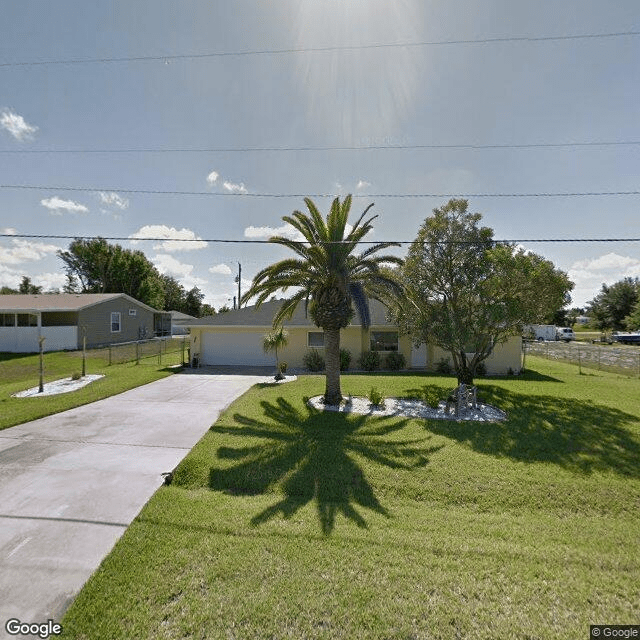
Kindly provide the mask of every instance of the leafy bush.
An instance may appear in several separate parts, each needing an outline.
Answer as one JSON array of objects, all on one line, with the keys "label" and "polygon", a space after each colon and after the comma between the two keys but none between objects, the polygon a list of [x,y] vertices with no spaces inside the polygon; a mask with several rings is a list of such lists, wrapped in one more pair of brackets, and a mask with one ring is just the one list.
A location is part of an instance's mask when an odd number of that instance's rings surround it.
[{"label": "leafy bush", "polygon": [[306,368],[310,371],[315,372],[323,371],[325,368],[325,361],[323,357],[319,351],[315,349],[311,349],[303,356],[303,363]]},{"label": "leafy bush", "polygon": [[437,409],[439,405],[440,400],[444,399],[447,394],[446,390],[441,387],[434,385],[425,385],[422,389],[421,398],[427,405],[433,408]]},{"label": "leafy bush", "polygon": [[397,371],[406,367],[406,360],[403,354],[396,351],[392,351],[386,356],[384,364],[386,369],[394,371]]},{"label": "leafy bush", "polygon": [[384,397],[376,388],[372,388],[368,394],[368,398],[370,402],[373,407],[377,407],[384,408]]},{"label": "leafy bush", "polygon": [[476,375],[481,376],[486,376],[487,372],[486,363],[483,361],[476,366],[476,372],[475,370]]},{"label": "leafy bush", "polygon": [[288,366],[287,362],[283,362],[285,361],[279,363],[279,370],[282,375],[287,374],[286,373]]},{"label": "leafy bush", "polygon": [[350,352],[346,349],[342,348],[340,351],[340,371],[344,371],[348,370],[351,362],[352,356]]},{"label": "leafy bush", "polygon": [[381,360],[380,353],[375,351],[366,351],[361,354],[359,362],[360,362],[360,368],[366,371],[374,371],[380,368]]},{"label": "leafy bush", "polygon": [[71,380],[76,381],[80,380],[82,376],[81,375],[79,372],[74,372],[71,377]]},{"label": "leafy bush", "polygon": [[442,357],[436,364],[435,368],[437,373],[448,375],[452,373],[452,369],[449,358]]}]

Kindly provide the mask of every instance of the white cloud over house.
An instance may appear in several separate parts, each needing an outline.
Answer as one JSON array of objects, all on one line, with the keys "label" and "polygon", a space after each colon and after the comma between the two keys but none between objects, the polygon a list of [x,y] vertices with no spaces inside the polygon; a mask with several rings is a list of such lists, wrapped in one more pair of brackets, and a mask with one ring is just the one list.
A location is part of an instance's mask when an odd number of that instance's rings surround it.
[{"label": "white cloud over house", "polygon": [[86,213],[90,210],[86,206],[71,200],[65,200],[55,196],[50,198],[41,200],[41,205],[48,209],[53,215],[63,215],[63,213]]},{"label": "white cloud over house", "polygon": [[209,173],[206,179],[208,184],[212,185],[216,183],[219,177],[219,173],[218,172],[214,170]]},{"label": "white cloud over house", "polygon": [[626,277],[640,277],[640,258],[620,255],[612,252],[592,259],[586,259],[574,262],[568,270],[568,276],[575,284],[575,289],[571,292],[572,300],[572,306],[582,307],[599,293],[603,284],[610,285]]},{"label": "white cloud over house", "polygon": [[230,275],[233,273],[231,269],[227,264],[222,263],[220,264],[214,265],[209,268],[208,271],[213,274],[224,275]]},{"label": "white cloud over house", "polygon": [[267,240],[273,236],[282,236],[297,241],[304,241],[305,239],[301,233],[288,223],[286,223],[280,227],[260,226],[261,227],[250,226],[244,229],[244,235],[246,238],[257,239],[263,239]]},{"label": "white cloud over house", "polygon": [[24,118],[24,117],[10,110],[6,109],[0,113],[0,128],[5,130],[17,140],[22,141],[31,139],[39,127],[27,123]]},{"label": "white cloud over house", "polygon": [[187,289],[191,289],[195,286],[200,287],[207,284],[207,281],[194,275],[193,273],[194,265],[183,263],[178,260],[173,256],[168,254],[156,254],[151,260],[161,274],[173,277],[179,280],[182,285]]},{"label": "white cloud over house", "polygon": [[99,196],[101,203],[109,206],[113,206],[121,210],[126,210],[129,206],[129,200],[125,198],[114,192],[99,192]]},{"label": "white cloud over house", "polygon": [[198,250],[207,247],[208,243],[204,241],[191,230],[186,228],[178,229],[164,225],[145,225],[137,231],[129,236],[132,240],[132,244],[138,244],[139,239],[166,239],[166,241],[153,245],[153,250],[160,250],[169,252]]},{"label": "white cloud over house", "polygon": [[13,265],[20,264],[32,261],[37,261],[54,254],[61,248],[57,246],[40,242],[34,242],[17,238],[11,240],[9,247],[0,245],[0,265]]},{"label": "white cloud over house", "polygon": [[247,193],[247,189],[243,183],[233,183],[226,180],[223,182],[223,186],[226,191],[233,193]]}]

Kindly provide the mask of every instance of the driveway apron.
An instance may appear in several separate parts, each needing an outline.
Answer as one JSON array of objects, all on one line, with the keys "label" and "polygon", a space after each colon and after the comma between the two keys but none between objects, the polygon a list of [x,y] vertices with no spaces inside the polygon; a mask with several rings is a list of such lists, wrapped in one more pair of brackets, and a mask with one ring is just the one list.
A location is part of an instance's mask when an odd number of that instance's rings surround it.
[{"label": "driveway apron", "polygon": [[143,506],[162,483],[162,473],[172,470],[204,434],[225,407],[255,383],[265,380],[264,375],[222,375],[192,372],[174,375],[118,395],[61,413],[0,431],[0,638],[10,638],[5,629],[5,622],[12,617],[26,623],[59,621],[67,607]]}]

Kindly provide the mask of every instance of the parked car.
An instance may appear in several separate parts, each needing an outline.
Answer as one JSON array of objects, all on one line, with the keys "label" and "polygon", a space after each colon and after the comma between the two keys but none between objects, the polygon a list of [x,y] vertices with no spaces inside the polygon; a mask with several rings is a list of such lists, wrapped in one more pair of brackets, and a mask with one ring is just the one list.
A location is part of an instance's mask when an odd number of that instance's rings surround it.
[{"label": "parked car", "polygon": [[560,341],[570,342],[571,340],[575,340],[575,334],[572,328],[566,327],[558,327],[556,333],[556,340],[562,340]]}]

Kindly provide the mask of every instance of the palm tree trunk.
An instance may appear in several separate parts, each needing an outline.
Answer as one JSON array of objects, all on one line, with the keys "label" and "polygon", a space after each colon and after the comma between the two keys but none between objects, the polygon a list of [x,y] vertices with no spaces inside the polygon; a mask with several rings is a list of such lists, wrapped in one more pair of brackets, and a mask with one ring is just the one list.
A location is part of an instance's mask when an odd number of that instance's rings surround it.
[{"label": "palm tree trunk", "polygon": [[325,363],[326,385],[324,400],[327,405],[337,405],[342,401],[342,397],[340,383],[340,329],[336,328],[328,329],[324,327],[325,351]]}]

